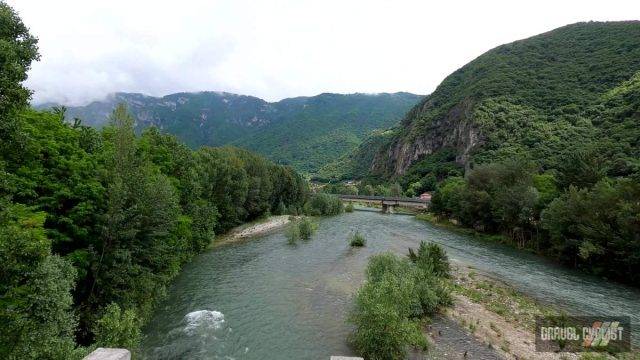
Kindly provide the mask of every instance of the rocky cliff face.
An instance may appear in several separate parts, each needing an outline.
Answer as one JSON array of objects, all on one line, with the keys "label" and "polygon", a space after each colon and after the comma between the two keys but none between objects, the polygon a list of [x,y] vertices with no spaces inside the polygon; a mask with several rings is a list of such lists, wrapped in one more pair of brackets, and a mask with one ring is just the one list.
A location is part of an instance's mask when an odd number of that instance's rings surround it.
[{"label": "rocky cliff face", "polygon": [[[481,135],[472,117],[473,101],[466,99],[455,106],[443,117],[437,119],[428,125],[429,129],[424,135],[411,135],[403,137],[397,137],[387,148],[383,148],[375,157],[371,169],[374,174],[392,176],[402,175],[407,171],[411,164],[425,156],[445,148],[452,148],[457,149],[456,161],[462,165],[467,165],[472,150],[482,143]],[[411,116],[420,117],[430,109],[431,105],[428,100],[412,111]]]}]

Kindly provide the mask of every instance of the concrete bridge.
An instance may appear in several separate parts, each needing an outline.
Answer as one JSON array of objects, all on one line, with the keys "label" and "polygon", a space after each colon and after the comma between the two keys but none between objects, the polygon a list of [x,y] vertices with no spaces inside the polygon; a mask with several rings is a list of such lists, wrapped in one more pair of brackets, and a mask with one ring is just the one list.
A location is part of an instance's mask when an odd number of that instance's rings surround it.
[{"label": "concrete bridge", "polygon": [[337,195],[342,201],[364,203],[381,205],[383,213],[393,213],[395,207],[399,206],[420,209],[427,209],[431,200],[424,200],[426,199],[401,197],[379,196],[350,195]]}]

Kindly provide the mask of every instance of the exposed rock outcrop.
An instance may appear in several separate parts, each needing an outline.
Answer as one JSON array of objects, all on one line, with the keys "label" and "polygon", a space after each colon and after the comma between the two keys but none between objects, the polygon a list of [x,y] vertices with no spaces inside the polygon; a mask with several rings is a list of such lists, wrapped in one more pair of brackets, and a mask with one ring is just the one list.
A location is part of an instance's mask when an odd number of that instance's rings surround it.
[{"label": "exposed rock outcrop", "polygon": [[[406,136],[396,138],[389,147],[382,149],[375,157],[371,169],[374,174],[380,175],[395,176],[404,174],[413,162],[444,148],[456,148],[458,154],[455,160],[462,165],[467,165],[472,150],[482,143],[481,135],[473,120],[472,114],[474,102],[470,99],[466,99],[455,106],[442,118],[438,118],[430,124],[426,125],[429,129],[422,135],[414,135],[410,133]],[[422,113],[430,110],[428,99],[409,115],[419,119]],[[417,133],[413,126],[421,125],[413,123],[408,131]]]}]

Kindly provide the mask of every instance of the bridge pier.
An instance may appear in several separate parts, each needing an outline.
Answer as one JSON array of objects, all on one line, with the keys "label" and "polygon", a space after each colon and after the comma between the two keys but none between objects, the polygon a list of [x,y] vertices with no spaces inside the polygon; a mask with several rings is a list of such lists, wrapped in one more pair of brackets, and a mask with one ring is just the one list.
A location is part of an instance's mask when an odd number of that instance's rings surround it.
[{"label": "bridge pier", "polygon": [[386,214],[393,214],[395,211],[395,205],[387,204],[383,203],[382,206],[382,212]]}]

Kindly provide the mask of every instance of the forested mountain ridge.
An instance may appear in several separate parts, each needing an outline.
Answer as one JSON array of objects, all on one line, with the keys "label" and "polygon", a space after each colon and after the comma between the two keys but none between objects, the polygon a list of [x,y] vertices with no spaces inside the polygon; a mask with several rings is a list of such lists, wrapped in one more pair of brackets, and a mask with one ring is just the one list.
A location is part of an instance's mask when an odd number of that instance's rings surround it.
[{"label": "forested mountain ridge", "polygon": [[[71,122],[78,117],[84,124],[96,127],[103,126],[114,107],[119,103],[125,103],[136,119],[137,131],[153,126],[165,133],[174,134],[193,149],[203,145],[216,146],[232,144],[258,152],[281,164],[289,164],[304,172],[314,173],[323,165],[332,161],[356,147],[367,133],[374,129],[394,126],[411,106],[415,105],[421,96],[407,93],[355,94],[336,94],[326,93],[310,97],[297,97],[270,103],[255,97],[221,92],[200,92],[196,93],[180,93],[157,97],[133,93],[116,93],[101,101],[95,101],[85,106],[68,107],[66,111],[67,120]],[[52,108],[57,104],[42,104],[38,108]]]},{"label": "forested mountain ridge", "polygon": [[[463,165],[504,159],[519,154],[553,162],[552,152],[579,144],[598,124],[592,124],[587,110],[599,104],[606,92],[628,80],[640,69],[640,22],[593,22],[573,24],[533,37],[500,46],[487,52],[445,78],[435,91],[408,112],[391,141],[379,151],[372,165],[372,173],[385,177],[406,174],[412,165],[441,150],[454,150],[456,163]],[[530,128],[539,128],[540,133],[531,132],[521,137]],[[511,130],[517,132],[518,139],[508,135]]]}]

